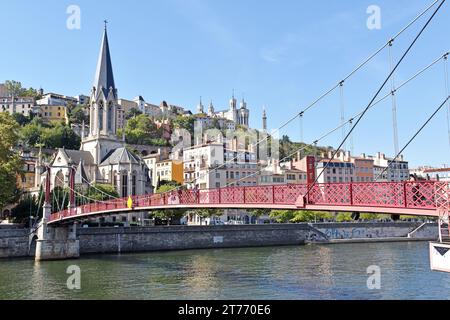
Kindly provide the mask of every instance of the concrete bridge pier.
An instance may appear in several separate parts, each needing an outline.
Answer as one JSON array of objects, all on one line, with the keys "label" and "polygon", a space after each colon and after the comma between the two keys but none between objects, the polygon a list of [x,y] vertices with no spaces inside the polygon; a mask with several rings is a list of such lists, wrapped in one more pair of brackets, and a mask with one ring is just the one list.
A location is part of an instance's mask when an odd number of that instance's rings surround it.
[{"label": "concrete bridge pier", "polygon": [[76,237],[76,224],[65,226],[60,226],[56,227],[50,226],[47,223],[51,213],[51,208],[50,204],[46,203],[43,208],[43,220],[37,232],[38,238],[36,242],[36,248],[35,261],[55,260],[72,259],[79,257],[79,241]]}]

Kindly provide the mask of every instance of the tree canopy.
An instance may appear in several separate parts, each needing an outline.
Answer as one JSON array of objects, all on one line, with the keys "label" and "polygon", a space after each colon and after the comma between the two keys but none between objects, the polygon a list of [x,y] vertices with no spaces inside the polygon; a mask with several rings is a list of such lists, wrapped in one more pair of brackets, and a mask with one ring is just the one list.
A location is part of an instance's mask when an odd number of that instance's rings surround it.
[{"label": "tree canopy", "polygon": [[19,195],[19,191],[17,185],[17,175],[21,173],[22,163],[20,156],[17,152],[12,149],[16,146],[19,140],[19,125],[9,113],[0,113],[0,208],[17,200]]},{"label": "tree canopy", "polygon": [[[167,141],[162,138],[162,129],[157,127],[151,118],[143,114],[141,114],[129,119],[126,124],[125,131],[126,142],[130,144],[147,145],[156,145],[163,146],[167,145]],[[122,130],[118,130],[118,135],[122,135]]]},{"label": "tree canopy", "polygon": [[7,91],[10,96],[19,97],[19,96],[24,97],[29,97],[37,99],[41,98],[39,93],[36,89],[32,88],[23,88],[21,82],[16,81],[12,80],[8,80],[6,81],[5,82],[5,86]]},{"label": "tree canopy", "polygon": [[35,117],[30,123],[21,128],[20,132],[21,140],[26,144],[30,146],[36,146],[41,145],[47,148],[56,148],[79,149],[81,144],[81,138],[67,125],[63,123],[57,123],[50,125],[43,124],[41,120]]},{"label": "tree canopy", "polygon": [[85,105],[78,105],[74,107],[69,109],[68,108],[69,114],[69,122],[73,124],[79,124],[79,125],[83,123],[88,124],[89,122],[89,117],[85,112]]}]

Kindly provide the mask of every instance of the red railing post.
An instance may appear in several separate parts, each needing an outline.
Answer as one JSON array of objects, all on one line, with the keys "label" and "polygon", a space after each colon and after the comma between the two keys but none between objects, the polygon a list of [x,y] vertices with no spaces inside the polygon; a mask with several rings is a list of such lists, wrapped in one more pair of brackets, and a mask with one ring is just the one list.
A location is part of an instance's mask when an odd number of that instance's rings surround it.
[{"label": "red railing post", "polygon": [[276,186],[272,185],[272,201],[274,205],[275,203],[275,187]]},{"label": "red railing post", "polygon": [[406,189],[407,182],[403,182],[403,189],[404,205],[406,209],[408,207],[407,196],[407,187]]},{"label": "red railing post", "polygon": [[350,183],[350,187],[349,185],[350,191],[350,205],[353,205],[354,201],[353,200],[353,183]]},{"label": "red railing post", "polygon": [[246,187],[243,187],[243,199],[245,205],[246,203]]},{"label": "red railing post", "polygon": [[221,190],[223,189],[219,188],[218,191],[218,202],[220,205],[222,201],[221,200]]}]

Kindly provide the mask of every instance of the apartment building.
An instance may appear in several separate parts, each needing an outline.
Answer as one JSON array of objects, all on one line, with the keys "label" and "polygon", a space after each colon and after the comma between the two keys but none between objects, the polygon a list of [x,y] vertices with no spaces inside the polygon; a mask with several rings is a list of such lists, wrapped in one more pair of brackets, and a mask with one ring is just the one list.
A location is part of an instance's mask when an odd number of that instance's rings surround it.
[{"label": "apartment building", "polygon": [[409,179],[409,168],[408,161],[404,160],[403,154],[398,159],[388,158],[384,153],[379,152],[374,156],[370,156],[368,157],[374,160],[374,180],[392,182],[405,181]]},{"label": "apartment building", "polygon": [[36,110],[38,117],[42,119],[44,123],[51,124],[49,123],[56,122],[61,122],[68,123],[67,107],[64,105],[39,105],[37,109]]},{"label": "apartment building", "polygon": [[14,113],[19,113],[29,117],[30,113],[34,113],[35,99],[31,97],[0,97],[0,112],[7,112],[12,115]]}]

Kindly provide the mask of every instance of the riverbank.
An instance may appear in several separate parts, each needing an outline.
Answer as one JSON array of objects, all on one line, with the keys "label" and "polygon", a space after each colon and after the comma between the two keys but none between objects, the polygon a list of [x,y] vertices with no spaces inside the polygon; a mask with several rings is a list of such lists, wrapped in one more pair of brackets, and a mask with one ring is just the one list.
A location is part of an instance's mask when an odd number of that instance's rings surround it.
[{"label": "riverbank", "polygon": [[[281,224],[255,225],[213,226],[167,226],[124,228],[78,228],[77,233],[80,255],[87,254],[120,253],[206,249],[256,247],[295,245],[302,245],[308,243],[325,243],[334,244],[338,243],[361,242],[426,241],[438,239],[438,228],[436,223],[425,224],[416,222],[353,222],[351,223]],[[33,257],[35,253],[35,238],[30,238],[28,229],[0,229],[0,258]]]}]

